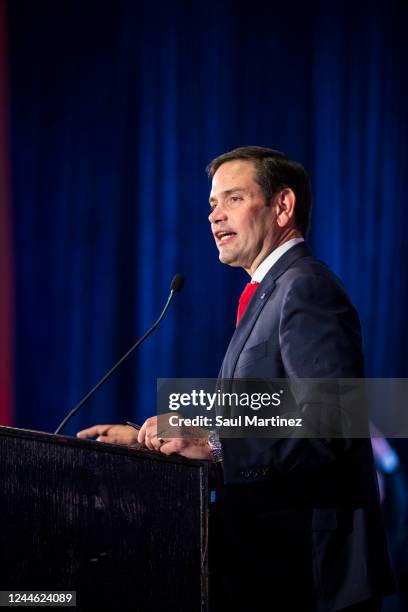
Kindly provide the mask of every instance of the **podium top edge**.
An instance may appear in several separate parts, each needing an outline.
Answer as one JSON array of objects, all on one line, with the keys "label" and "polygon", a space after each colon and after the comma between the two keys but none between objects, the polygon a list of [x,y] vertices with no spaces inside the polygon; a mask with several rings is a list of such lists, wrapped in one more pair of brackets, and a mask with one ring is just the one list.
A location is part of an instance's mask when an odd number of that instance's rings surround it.
[{"label": "podium top edge", "polygon": [[109,453],[124,455],[157,461],[162,461],[200,467],[207,466],[209,462],[198,460],[188,459],[179,455],[165,455],[157,451],[141,450],[122,445],[100,442],[93,440],[84,440],[76,437],[33,430],[0,425],[0,437],[10,437],[25,440],[30,440],[67,447],[86,449],[94,452]]}]

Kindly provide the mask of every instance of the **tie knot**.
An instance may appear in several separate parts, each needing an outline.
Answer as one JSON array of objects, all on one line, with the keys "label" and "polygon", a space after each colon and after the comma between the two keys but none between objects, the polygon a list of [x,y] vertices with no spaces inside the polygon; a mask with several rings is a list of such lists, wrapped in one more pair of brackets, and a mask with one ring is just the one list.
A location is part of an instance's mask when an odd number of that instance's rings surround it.
[{"label": "tie knot", "polygon": [[256,290],[259,285],[259,282],[251,282],[246,285],[239,299],[236,325],[238,325],[253,294]]}]

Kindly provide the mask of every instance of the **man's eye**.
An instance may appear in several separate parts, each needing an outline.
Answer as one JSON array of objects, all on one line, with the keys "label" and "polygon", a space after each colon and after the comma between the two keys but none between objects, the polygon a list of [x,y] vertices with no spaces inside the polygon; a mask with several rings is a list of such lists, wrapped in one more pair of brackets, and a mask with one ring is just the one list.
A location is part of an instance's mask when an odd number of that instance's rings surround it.
[{"label": "man's eye", "polygon": [[242,197],[238,196],[231,196],[230,200],[233,202],[238,202],[242,200]]}]

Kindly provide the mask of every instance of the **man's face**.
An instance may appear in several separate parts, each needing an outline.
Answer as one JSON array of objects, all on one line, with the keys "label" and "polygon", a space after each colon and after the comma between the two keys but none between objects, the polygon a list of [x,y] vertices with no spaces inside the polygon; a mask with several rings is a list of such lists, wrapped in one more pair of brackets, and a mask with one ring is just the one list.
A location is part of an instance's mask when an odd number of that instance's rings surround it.
[{"label": "man's face", "polygon": [[267,203],[260,186],[255,180],[256,169],[252,161],[237,160],[223,163],[213,176],[210,203],[212,210],[209,216],[211,227],[219,253],[219,259],[223,263],[244,268],[251,275],[262,260],[275,248],[277,236],[276,231],[276,216],[275,207]]}]

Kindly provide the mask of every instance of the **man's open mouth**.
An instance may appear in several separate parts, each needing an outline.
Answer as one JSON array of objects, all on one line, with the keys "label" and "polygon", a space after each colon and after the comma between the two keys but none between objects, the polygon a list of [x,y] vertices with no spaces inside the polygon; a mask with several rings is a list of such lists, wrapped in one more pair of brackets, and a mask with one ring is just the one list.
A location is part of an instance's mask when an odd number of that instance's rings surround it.
[{"label": "man's open mouth", "polygon": [[229,241],[234,237],[236,236],[236,232],[226,231],[220,231],[215,234],[217,239],[218,244],[223,244]]}]

